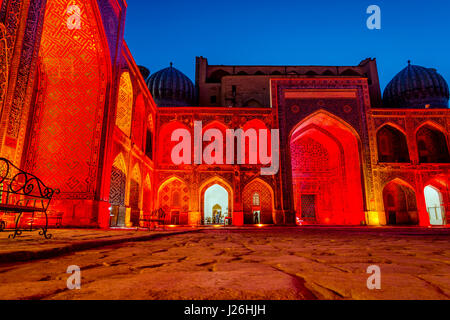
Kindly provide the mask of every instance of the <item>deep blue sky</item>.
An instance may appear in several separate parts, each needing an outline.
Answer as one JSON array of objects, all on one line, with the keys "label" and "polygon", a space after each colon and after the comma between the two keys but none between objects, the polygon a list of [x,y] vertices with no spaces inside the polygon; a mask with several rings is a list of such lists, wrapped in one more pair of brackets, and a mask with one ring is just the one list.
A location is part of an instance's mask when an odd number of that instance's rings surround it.
[{"label": "deep blue sky", "polygon": [[[379,1],[353,0],[349,1],[327,0],[304,1],[300,0],[162,0],[128,0],[127,21],[125,31],[125,38],[137,63],[148,67],[152,73],[168,66],[170,62],[195,81],[195,56],[205,56],[211,64],[250,65],[356,65],[367,56],[377,58],[382,91],[394,75],[406,66],[409,59],[415,64],[436,68],[450,83],[450,1],[446,0],[399,0]],[[371,3],[381,7],[382,30],[368,30],[366,26],[366,9]]]}]

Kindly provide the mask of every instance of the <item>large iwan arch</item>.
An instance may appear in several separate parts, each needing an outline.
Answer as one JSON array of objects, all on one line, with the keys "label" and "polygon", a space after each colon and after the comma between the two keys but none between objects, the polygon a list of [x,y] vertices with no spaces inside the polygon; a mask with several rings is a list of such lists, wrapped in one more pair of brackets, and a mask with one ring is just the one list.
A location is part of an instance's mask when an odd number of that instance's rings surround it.
[{"label": "large iwan arch", "polygon": [[70,30],[67,26],[67,1],[49,1],[46,6],[39,56],[41,75],[41,85],[33,112],[33,124],[31,130],[34,134],[30,140],[28,160],[35,165],[32,171],[50,186],[60,188],[63,198],[74,199],[93,197],[96,189],[97,172],[104,111],[107,92],[107,84],[110,80],[111,70],[108,47],[105,40],[101,23],[97,18],[95,1],[81,0],[76,2],[81,10],[81,29]]},{"label": "large iwan arch", "polygon": [[292,131],[290,137],[290,155],[292,175],[294,206],[297,218],[305,223],[319,224],[350,225],[357,225],[365,220],[364,212],[360,149],[359,137],[354,129],[342,120],[324,111],[320,111],[300,122]]}]

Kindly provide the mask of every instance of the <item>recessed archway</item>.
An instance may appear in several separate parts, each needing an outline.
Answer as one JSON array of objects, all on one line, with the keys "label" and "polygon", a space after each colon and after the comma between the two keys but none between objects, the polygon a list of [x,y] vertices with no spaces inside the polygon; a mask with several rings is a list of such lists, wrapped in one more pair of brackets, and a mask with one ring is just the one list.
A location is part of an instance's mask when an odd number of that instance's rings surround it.
[{"label": "recessed archway", "polygon": [[223,224],[225,217],[228,217],[228,211],[229,195],[225,188],[217,184],[214,184],[208,188],[205,192],[204,197],[203,210],[204,214],[203,223],[206,224]]},{"label": "recessed archway", "polygon": [[186,183],[177,177],[173,176],[164,181],[160,186],[158,190],[158,203],[157,207],[163,209],[167,215],[167,219],[170,223],[175,224],[188,224],[189,198],[189,191]]},{"label": "recessed archway", "polygon": [[149,214],[152,210],[153,199],[152,196],[152,189],[151,180],[149,174],[147,174],[145,180],[144,179],[143,198],[143,203],[142,205],[144,214]]},{"label": "recessed archway", "polygon": [[416,135],[417,145],[420,163],[450,163],[450,157],[447,142],[444,133],[435,126],[427,123],[418,129]]},{"label": "recessed archway", "polygon": [[220,83],[223,77],[226,76],[230,75],[230,73],[221,69],[220,69],[210,73],[212,74],[208,77],[207,82],[212,83]]},{"label": "recessed archway", "polygon": [[390,124],[386,124],[381,128],[377,132],[377,146],[379,162],[394,163],[405,163],[410,162],[409,154],[406,137],[404,133]]},{"label": "recessed archway", "polygon": [[396,179],[386,184],[383,190],[383,200],[386,217],[386,225],[415,225],[419,224],[416,196],[412,187],[405,182],[399,179]]},{"label": "recessed archway", "polygon": [[110,209],[110,227],[125,227],[126,210],[125,205],[126,181],[126,165],[125,160],[121,152],[115,159],[113,163],[111,171],[110,186],[109,202],[111,206]]},{"label": "recessed archway", "polygon": [[[225,198],[223,191],[224,189],[227,194],[227,200],[226,204],[221,201],[221,203],[216,202],[211,205],[213,206],[219,204],[222,208],[222,219],[229,218],[233,218],[233,196],[234,198],[232,187],[222,178],[217,176],[210,179],[203,183],[199,189],[200,193],[199,201],[201,208],[201,224],[208,224],[207,217],[208,217],[209,209],[205,207],[206,202],[206,198],[209,194],[208,190],[211,192],[215,190],[220,190],[221,200]],[[225,220],[220,220],[222,224]],[[211,187],[215,187],[214,188],[210,190]]]},{"label": "recessed archway", "polygon": [[133,169],[131,178],[130,183],[130,190],[129,201],[131,210],[130,215],[130,222],[132,226],[139,226],[139,221],[141,212],[141,185],[142,185],[140,169],[138,164],[136,164]]},{"label": "recessed archway", "polygon": [[273,224],[274,220],[273,214],[274,200],[273,190],[270,185],[261,179],[258,178],[253,180],[244,187],[242,195],[244,218],[244,224]]},{"label": "recessed archway", "polygon": [[133,90],[132,83],[130,75],[128,71],[124,71],[120,77],[118,99],[116,113],[116,123],[117,127],[123,131],[126,136],[130,137],[132,117],[133,105]]},{"label": "recessed archway", "polygon": [[290,139],[290,153],[294,201],[294,207],[298,218],[306,223],[333,224],[350,224],[357,225],[364,221],[364,211],[362,181],[361,176],[360,144],[359,137],[354,129],[342,120],[324,111],[320,111],[301,122],[293,129]]},{"label": "recessed archway", "polygon": [[443,198],[441,192],[433,186],[429,185],[424,188],[425,202],[431,225],[445,225],[445,211],[443,203]]}]

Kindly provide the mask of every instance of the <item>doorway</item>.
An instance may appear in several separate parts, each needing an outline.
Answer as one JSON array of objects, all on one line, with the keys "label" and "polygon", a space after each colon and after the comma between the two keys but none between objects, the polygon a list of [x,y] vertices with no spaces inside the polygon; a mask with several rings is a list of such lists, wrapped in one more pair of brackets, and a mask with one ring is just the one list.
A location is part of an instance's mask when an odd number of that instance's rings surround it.
[{"label": "doorway", "polygon": [[445,216],[442,198],[442,194],[437,189],[432,186],[425,186],[424,193],[427,211],[429,215],[430,223],[432,225],[445,225],[445,221],[444,216]]},{"label": "doorway", "polygon": [[228,215],[229,207],[228,209],[229,199],[229,195],[226,189],[218,184],[214,184],[208,188],[205,192],[204,196],[203,219],[203,224],[207,225],[212,224],[223,224],[225,220]]}]

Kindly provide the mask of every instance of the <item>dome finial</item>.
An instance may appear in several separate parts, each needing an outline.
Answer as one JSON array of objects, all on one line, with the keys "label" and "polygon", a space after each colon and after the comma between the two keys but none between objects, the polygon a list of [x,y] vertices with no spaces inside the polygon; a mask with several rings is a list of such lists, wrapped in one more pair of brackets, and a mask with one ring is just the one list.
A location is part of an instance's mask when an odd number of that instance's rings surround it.
[{"label": "dome finial", "polygon": [[170,62],[170,68],[174,67],[173,66],[173,62]]},{"label": "dome finial", "polygon": [[411,64],[411,60],[408,60],[408,66],[412,65]]}]

